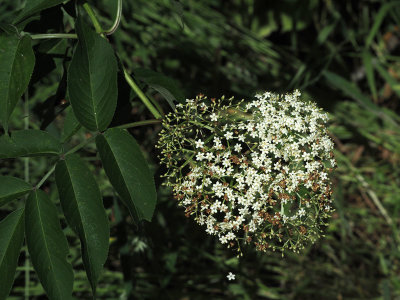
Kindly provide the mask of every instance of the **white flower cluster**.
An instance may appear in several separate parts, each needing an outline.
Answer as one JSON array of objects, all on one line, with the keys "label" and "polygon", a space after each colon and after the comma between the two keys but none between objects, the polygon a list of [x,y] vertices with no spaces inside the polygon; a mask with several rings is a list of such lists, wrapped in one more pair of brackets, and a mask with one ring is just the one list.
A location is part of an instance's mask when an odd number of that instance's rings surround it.
[{"label": "white flower cluster", "polygon": [[162,155],[161,160],[168,167],[167,184],[172,187],[179,204],[185,207],[187,216],[193,215],[196,221],[205,227],[208,234],[217,235],[221,243],[231,247],[240,247],[241,242],[254,244],[258,251],[290,249],[296,251],[304,247],[307,242],[314,242],[320,235],[321,229],[331,212],[331,183],[328,175],[336,165],[332,152],[333,144],[324,125],[329,117],[311,102],[300,101],[300,92],[296,90],[293,94],[279,95],[266,92],[246,104],[243,100],[234,104],[234,99],[208,99],[201,95],[193,100],[187,100],[186,105],[177,105],[177,110],[166,117],[158,145]]}]

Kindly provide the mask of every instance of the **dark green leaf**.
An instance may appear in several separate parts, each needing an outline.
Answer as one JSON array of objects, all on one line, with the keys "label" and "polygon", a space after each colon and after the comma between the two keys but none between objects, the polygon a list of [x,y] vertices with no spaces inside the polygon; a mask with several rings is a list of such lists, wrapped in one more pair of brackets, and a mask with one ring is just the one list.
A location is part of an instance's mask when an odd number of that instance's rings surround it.
[{"label": "dark green leaf", "polygon": [[78,120],[77,120],[73,111],[71,107],[66,108],[66,116],[64,120],[64,124],[61,136],[61,143],[63,143],[70,139],[74,134],[78,132],[81,127],[81,125]]},{"label": "dark green leaf", "polygon": [[391,1],[393,2],[386,3],[382,5],[378,12],[374,17],[374,23],[371,29],[370,30],[365,43],[367,48],[368,47],[369,47],[378,31],[378,30],[382,23],[385,18],[386,14],[396,5],[400,5],[400,1]]},{"label": "dark green leaf", "polygon": [[26,203],[26,212],[25,221],[26,239],[33,266],[45,291],[50,299],[71,299],[73,283],[73,273],[71,264],[67,262],[68,248],[67,241],[60,226],[56,207],[44,191],[39,190],[31,192]]},{"label": "dark green leaf", "polygon": [[177,101],[182,103],[185,99],[185,97],[177,82],[173,79],[166,76],[160,73],[147,69],[139,68],[134,70],[135,77],[140,80],[144,82],[157,91],[165,98],[172,108],[174,108],[173,101]]},{"label": "dark green leaf", "polygon": [[79,40],[72,59],[68,72],[68,92],[70,100],[75,116],[82,125],[88,129],[94,131],[102,131],[106,129],[112,120],[116,108],[117,100],[117,62],[111,45],[103,38],[93,30],[78,17],[76,28]]},{"label": "dark green leaf", "polygon": [[364,95],[355,84],[336,74],[328,71],[324,71],[324,75],[327,80],[334,86],[342,91],[345,95],[349,96],[355,100],[363,107],[368,110],[372,113],[379,117],[388,121],[394,125],[399,126],[392,118],[371,101],[371,99]]},{"label": "dark green leaf", "polygon": [[362,58],[368,83],[370,88],[371,94],[372,92],[373,99],[377,100],[377,93],[374,75],[374,72],[372,62],[372,58],[371,54],[367,51],[364,51],[362,54]]},{"label": "dark green leaf", "polygon": [[4,135],[0,137],[0,159],[9,158],[14,158],[24,156],[42,156],[57,155],[61,154],[62,150],[60,142],[54,137],[47,132],[39,130],[19,130],[21,131],[16,131],[11,134],[11,137]]},{"label": "dark green leaf", "polygon": [[13,212],[0,222],[0,271],[1,277],[0,282],[0,300],[6,300],[13,285],[16,269],[18,264],[18,259],[23,241],[24,235],[24,209],[20,209]]},{"label": "dark green leaf", "polygon": [[14,26],[10,24],[4,23],[0,23],[0,30],[4,31],[4,33],[11,35],[18,35],[18,29]]},{"label": "dark green leaf", "polygon": [[129,210],[134,219],[138,221],[142,219],[151,220],[157,200],[154,179],[150,171],[146,161],[136,141],[129,133],[121,129],[113,128],[108,130],[102,135],[97,136],[96,143],[105,171],[113,186],[119,194],[122,200]]},{"label": "dark green leaf", "polygon": [[66,0],[27,0],[25,6],[21,12],[19,14],[15,20],[14,23],[18,23],[25,19],[26,18],[43,10],[60,4],[64,2]]},{"label": "dark green leaf", "polygon": [[375,107],[374,103],[366,96],[364,95],[354,83],[350,82],[346,79],[334,73],[325,70],[324,74],[328,81],[334,86],[338,88],[344,92],[347,95],[351,97],[356,100],[364,106],[371,109],[374,109]]},{"label": "dark green leaf", "polygon": [[80,237],[83,260],[87,275],[95,295],[98,278],[108,255],[109,239],[109,228],[108,219],[103,206],[101,194],[98,186],[91,172],[82,159],[76,154],[66,156],[65,160],[58,162],[55,172],[55,177],[64,214],[68,223],[74,231]]},{"label": "dark green leaf", "polygon": [[29,36],[25,36],[21,38],[12,35],[8,36],[4,35],[0,35],[0,122],[7,133],[8,129],[8,120],[18,101],[28,86],[33,70],[35,62],[35,57],[31,45],[31,40]]},{"label": "dark green leaf", "polygon": [[32,190],[32,186],[23,180],[10,176],[0,176],[0,206],[4,205],[13,200],[20,197],[25,194]]}]

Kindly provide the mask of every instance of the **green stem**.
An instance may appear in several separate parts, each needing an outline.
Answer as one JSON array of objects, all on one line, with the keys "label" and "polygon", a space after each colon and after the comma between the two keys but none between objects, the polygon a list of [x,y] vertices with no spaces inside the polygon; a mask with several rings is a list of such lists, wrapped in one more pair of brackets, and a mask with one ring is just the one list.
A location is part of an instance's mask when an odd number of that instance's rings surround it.
[{"label": "green stem", "polygon": [[[59,33],[54,33],[50,34],[29,34],[32,39],[68,39],[78,39],[77,34]],[[83,6],[85,10],[88,14],[95,28],[97,33],[102,33],[103,31],[102,27],[97,19],[95,14],[93,10],[87,2]],[[106,35],[110,35],[114,33],[118,27],[120,23],[122,12],[122,0],[118,0],[117,12],[116,19],[115,19],[113,24],[110,29],[109,29],[104,32]]]},{"label": "green stem", "polygon": [[122,12],[122,0],[118,0],[117,5],[117,13],[116,18],[113,24],[110,29],[109,29],[104,32],[106,35],[110,35],[114,33],[118,27],[120,23]]},{"label": "green stem", "polygon": [[[96,138],[97,134],[95,135],[94,135],[88,139],[82,142],[64,154],[64,156],[70,154],[74,153],[82,148]],[[43,176],[43,177],[36,186],[36,189],[39,189],[48,178],[52,175],[55,170],[56,164]]]},{"label": "green stem", "polygon": [[[119,128],[123,129],[135,127],[152,124],[157,124],[161,122],[161,120],[143,120],[145,121],[141,121],[130,123],[115,127],[115,128]],[[96,138],[98,134],[96,134],[91,137],[80,143],[65,153],[64,156],[71,154],[76,152],[85,146]],[[43,177],[40,181],[36,186],[36,189],[39,189],[48,178],[52,175],[55,170],[56,164],[43,176]]]},{"label": "green stem", "polygon": [[200,127],[206,128],[213,132],[216,130],[210,126],[209,126],[205,124],[199,123],[200,122],[190,120],[189,123],[196,125]]},{"label": "green stem", "polygon": [[[123,66],[124,76],[127,82],[136,93],[145,105],[150,111],[156,119],[162,119],[162,116],[143,92],[138,86],[133,79],[128,73],[124,67]],[[88,14],[96,30],[96,32],[100,33],[104,32],[96,17],[94,12],[88,3],[85,3],[83,6],[86,11]],[[118,3],[121,5],[122,7],[122,3]]]},{"label": "green stem", "polygon": [[97,137],[98,134],[96,134],[94,135],[88,139],[82,142],[76,146],[65,153],[65,155],[71,154],[74,153],[79,150],[85,146]]},{"label": "green stem", "polygon": [[55,170],[55,166],[57,165],[54,165],[44,176],[36,186],[36,189],[39,189],[43,184],[50,176]]},{"label": "green stem", "polygon": [[34,34],[30,35],[31,38],[35,40],[36,39],[76,39],[78,38],[76,34],[59,33],[56,33],[52,34]]},{"label": "green stem", "polygon": [[180,166],[179,169],[183,169],[188,163],[192,163],[194,161],[192,160],[195,155],[194,153],[193,155],[192,155],[189,157],[186,156],[187,159],[186,160],[183,165]]},{"label": "green stem", "polygon": [[150,111],[156,119],[162,119],[162,117],[161,115],[151,102],[146,96],[133,79],[128,73],[124,67],[123,66],[124,76],[127,82],[133,90],[134,90],[141,100]]},{"label": "green stem", "polygon": [[154,99],[151,95],[149,96],[148,97],[151,102],[156,108],[160,113],[164,118],[165,114],[161,106],[156,99]]},{"label": "green stem", "polygon": [[[25,264],[24,269],[25,267],[24,273],[25,277],[24,296],[26,300],[28,300],[30,295],[30,265],[28,249],[26,246],[25,253]],[[25,114],[24,124],[24,128],[25,130],[29,129],[29,99],[28,92],[25,92],[24,114]],[[24,173],[25,181],[28,182],[30,181],[29,157],[25,157],[27,158],[24,158]]]},{"label": "green stem", "polygon": [[125,129],[142,126],[146,125],[155,124],[161,123],[161,120],[155,119],[150,119],[152,120],[136,121],[138,122],[129,123],[122,125],[114,127],[116,128]]},{"label": "green stem", "polygon": [[83,6],[85,10],[88,14],[94,26],[97,33],[102,33],[103,31],[103,30],[99,22],[98,21],[94,12],[88,3],[87,2],[83,4]]}]

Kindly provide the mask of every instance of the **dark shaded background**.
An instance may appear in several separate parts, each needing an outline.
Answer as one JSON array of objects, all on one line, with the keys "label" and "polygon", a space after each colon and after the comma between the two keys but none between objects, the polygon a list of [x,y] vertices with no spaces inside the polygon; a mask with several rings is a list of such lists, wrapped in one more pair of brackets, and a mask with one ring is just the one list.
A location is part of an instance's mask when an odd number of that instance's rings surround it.
[{"label": "dark shaded background", "polygon": [[[261,91],[287,92],[297,88],[331,114],[330,130],[336,145],[335,153],[339,166],[335,176],[335,212],[323,238],[299,254],[257,253],[252,249],[244,249],[245,256],[238,259],[232,251],[225,249],[191,220],[184,217],[183,209],[178,208],[169,191],[162,188],[155,144],[160,126],[143,127],[130,131],[140,143],[151,161],[159,191],[159,201],[153,222],[135,227],[126,210],[119,205],[100,165],[93,145],[85,148],[93,170],[97,174],[112,223],[110,256],[99,284],[98,295],[100,299],[365,299],[400,299],[400,239],[399,235],[400,185],[399,155],[400,151],[400,28],[400,1],[372,1],[287,0],[279,1],[247,0],[220,1],[124,0],[122,26],[109,38],[124,63],[132,73],[136,68],[149,68],[175,80],[177,93],[191,99],[200,93],[213,97],[224,95],[248,98]],[[36,68],[29,91],[29,99],[32,109],[32,128],[42,127],[57,136],[62,122],[61,116],[48,126],[49,122],[62,107],[62,101],[65,97],[65,71],[71,55],[72,41],[35,41],[38,52]],[[71,30],[73,5],[46,10],[23,29],[27,32],[67,32]],[[113,125],[153,118],[121,79],[118,110]],[[83,270],[78,241],[69,228],[64,228],[70,243],[70,257],[75,269],[74,296],[78,299],[90,299],[90,287]],[[116,8],[116,0],[91,1],[105,29],[112,24]],[[0,164],[0,173],[22,177],[24,164],[17,159]],[[7,22],[24,1],[3,1],[0,7],[0,19]],[[9,299],[21,299],[24,292],[23,266],[25,258],[22,254],[17,280]],[[31,159],[32,180],[39,179],[47,170],[50,161],[44,159]],[[45,297],[35,274],[31,271],[30,292],[37,299]],[[143,87],[167,112],[171,109],[161,94],[143,83]],[[46,188],[56,203],[58,196],[52,177]],[[23,118],[14,117],[12,128],[22,128]],[[1,208],[0,215],[4,216],[13,208],[11,204]],[[226,275],[231,271],[236,274],[236,281],[228,281]],[[70,145],[78,143],[86,133],[80,132]],[[22,103],[13,115],[22,116]]]}]

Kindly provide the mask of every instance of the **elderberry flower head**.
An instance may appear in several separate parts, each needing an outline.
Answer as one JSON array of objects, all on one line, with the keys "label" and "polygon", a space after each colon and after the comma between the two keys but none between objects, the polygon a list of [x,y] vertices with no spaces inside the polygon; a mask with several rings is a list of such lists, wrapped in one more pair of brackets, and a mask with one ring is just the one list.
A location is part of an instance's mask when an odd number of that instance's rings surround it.
[{"label": "elderberry flower head", "polygon": [[161,148],[161,161],[167,166],[166,184],[172,188],[179,205],[185,207],[186,217],[193,216],[199,224],[204,226],[207,233],[218,237],[222,244],[240,249],[241,244],[252,244],[260,251],[287,249],[297,251],[321,236],[321,225],[326,225],[326,221],[332,211],[331,184],[329,175],[336,165],[332,152],[333,144],[327,133],[325,125],[329,117],[313,103],[300,100],[300,92],[296,90],[292,94],[280,95],[267,92],[246,103],[242,100],[236,103],[234,99],[209,99],[202,95],[177,106],[175,112],[171,113],[165,118],[157,147]]}]

